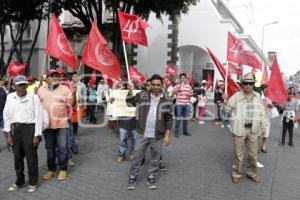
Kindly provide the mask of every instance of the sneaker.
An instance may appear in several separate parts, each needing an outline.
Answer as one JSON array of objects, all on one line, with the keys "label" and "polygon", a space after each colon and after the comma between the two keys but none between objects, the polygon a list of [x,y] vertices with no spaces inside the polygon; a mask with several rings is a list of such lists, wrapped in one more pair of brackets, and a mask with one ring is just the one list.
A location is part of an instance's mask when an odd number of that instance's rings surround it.
[{"label": "sneaker", "polygon": [[123,156],[118,156],[117,159],[117,163],[122,163],[124,160]]},{"label": "sneaker", "polygon": [[222,123],[221,128],[225,128],[224,123],[223,125]]},{"label": "sneaker", "polygon": [[289,143],[288,145],[291,147],[294,147],[294,144]]},{"label": "sneaker", "polygon": [[149,189],[153,190],[157,188],[156,184],[155,186],[155,181],[154,176],[151,175],[147,177],[147,184]]},{"label": "sneaker", "polygon": [[28,185],[28,192],[31,193],[36,191],[37,189],[37,185]]},{"label": "sneaker", "polygon": [[197,123],[201,125],[204,124],[206,123],[203,121],[200,121]]},{"label": "sneaker", "polygon": [[9,193],[10,192],[13,192],[19,190],[20,187],[15,184],[14,184],[8,188]]},{"label": "sneaker", "polygon": [[167,170],[166,166],[162,163],[159,163],[159,169],[162,171],[167,171]]},{"label": "sneaker", "polygon": [[134,176],[130,176],[129,181],[128,190],[134,190],[136,185],[136,178]]},{"label": "sneaker", "polygon": [[75,166],[75,163],[71,160],[73,159],[68,159],[68,166]]},{"label": "sneaker", "polygon": [[264,166],[264,165],[257,161],[257,167],[259,168],[263,168]]},{"label": "sneaker", "polygon": [[58,174],[57,180],[61,181],[65,180],[68,175],[67,171],[63,170],[60,170]]},{"label": "sneaker", "polygon": [[51,178],[56,176],[56,172],[48,170],[48,171],[45,172],[42,178],[44,179],[42,180],[47,180],[51,179]]}]

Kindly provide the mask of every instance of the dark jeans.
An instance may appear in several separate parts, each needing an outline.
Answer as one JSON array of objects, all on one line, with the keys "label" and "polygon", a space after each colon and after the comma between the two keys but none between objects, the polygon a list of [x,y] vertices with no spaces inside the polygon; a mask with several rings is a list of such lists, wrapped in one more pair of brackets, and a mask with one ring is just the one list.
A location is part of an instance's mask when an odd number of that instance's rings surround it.
[{"label": "dark jeans", "polygon": [[69,126],[68,131],[68,154],[69,158],[72,158],[72,153],[75,153],[75,155],[78,151],[78,145],[76,143],[73,127],[73,123],[72,125],[70,118],[68,121]]},{"label": "dark jeans", "polygon": [[17,125],[13,125],[12,131],[13,139],[13,143],[14,161],[16,174],[17,178],[15,184],[19,186],[21,186],[25,183],[24,168],[24,157],[26,158],[28,170],[29,181],[29,185],[37,185],[38,181],[38,163],[37,148],[33,148],[33,141],[35,130],[35,125],[33,124],[19,124]]},{"label": "dark jeans", "polygon": [[[175,127],[175,134],[179,134],[179,129],[181,120],[183,121],[183,133],[185,133],[187,132],[188,120],[187,118],[189,117],[189,113],[190,105],[184,105],[176,104],[175,109],[176,122]],[[183,119],[181,119],[179,118],[183,117]]]},{"label": "dark jeans", "polygon": [[74,122],[72,123],[74,135],[77,136],[78,130],[78,122]]},{"label": "dark jeans", "polygon": [[289,134],[289,143],[287,144],[292,145],[293,143],[293,132],[294,124],[293,120],[288,120],[290,121],[286,122],[286,117],[283,117],[283,124],[282,137],[281,144],[285,144],[286,133],[288,130]]},{"label": "dark jeans", "polygon": [[[45,147],[47,151],[47,158],[48,170],[52,171],[56,171],[57,169],[57,165],[58,163],[59,170],[67,170],[68,164],[68,128],[62,128],[60,129],[46,129],[44,132],[45,143]],[[58,162],[56,165],[56,155],[58,155]]]},{"label": "dark jeans", "polygon": [[95,114],[96,105],[96,102],[90,102],[90,105],[86,106],[88,107],[87,110],[88,108],[89,117],[89,121],[93,123],[97,122],[96,121]]}]

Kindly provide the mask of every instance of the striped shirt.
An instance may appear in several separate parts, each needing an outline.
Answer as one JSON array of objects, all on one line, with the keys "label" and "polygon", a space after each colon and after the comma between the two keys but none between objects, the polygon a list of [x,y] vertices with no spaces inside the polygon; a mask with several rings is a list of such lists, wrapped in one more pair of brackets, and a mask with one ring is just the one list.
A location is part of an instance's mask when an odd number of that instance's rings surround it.
[{"label": "striped shirt", "polygon": [[174,90],[177,90],[178,91],[176,99],[176,104],[182,104],[180,105],[189,104],[190,97],[193,93],[192,88],[189,84],[185,84],[181,85],[182,84],[176,84],[174,88]]}]

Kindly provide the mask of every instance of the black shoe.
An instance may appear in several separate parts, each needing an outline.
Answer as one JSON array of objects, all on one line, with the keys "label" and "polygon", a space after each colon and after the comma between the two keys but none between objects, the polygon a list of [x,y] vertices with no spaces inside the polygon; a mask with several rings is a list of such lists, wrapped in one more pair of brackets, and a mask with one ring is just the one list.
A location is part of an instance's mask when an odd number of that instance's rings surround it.
[{"label": "black shoe", "polygon": [[162,163],[159,163],[159,169],[162,171],[167,171],[167,170],[166,166]]},{"label": "black shoe", "polygon": [[279,146],[284,146],[286,144],[283,143],[279,143]]},{"label": "black shoe", "polygon": [[179,133],[177,132],[175,132],[174,137],[178,138],[179,137]]},{"label": "black shoe", "polygon": [[263,153],[267,153],[267,150],[263,148],[261,148],[261,152]]},{"label": "black shoe", "polygon": [[153,175],[151,175],[147,177],[147,184],[149,189],[153,190],[157,188],[157,186],[155,184],[155,180]]},{"label": "black shoe", "polygon": [[287,144],[291,147],[294,147],[294,144],[291,143]]},{"label": "black shoe", "polygon": [[129,179],[128,191],[129,190],[134,190],[136,185],[136,178],[135,177],[131,175]]},{"label": "black shoe", "polygon": [[188,132],[184,132],[183,135],[187,136],[191,136],[193,135]]}]

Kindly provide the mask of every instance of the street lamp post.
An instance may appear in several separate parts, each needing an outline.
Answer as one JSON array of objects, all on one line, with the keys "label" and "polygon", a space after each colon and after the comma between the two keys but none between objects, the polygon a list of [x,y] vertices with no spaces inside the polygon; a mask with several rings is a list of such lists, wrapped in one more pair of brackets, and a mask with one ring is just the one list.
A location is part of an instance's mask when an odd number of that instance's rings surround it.
[{"label": "street lamp post", "polygon": [[262,32],[262,42],[261,51],[262,49],[261,63],[263,66],[264,56],[264,31],[266,26],[276,24],[279,22],[277,21],[273,21],[275,22],[268,23],[263,25]]}]

